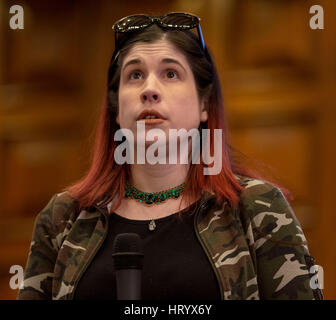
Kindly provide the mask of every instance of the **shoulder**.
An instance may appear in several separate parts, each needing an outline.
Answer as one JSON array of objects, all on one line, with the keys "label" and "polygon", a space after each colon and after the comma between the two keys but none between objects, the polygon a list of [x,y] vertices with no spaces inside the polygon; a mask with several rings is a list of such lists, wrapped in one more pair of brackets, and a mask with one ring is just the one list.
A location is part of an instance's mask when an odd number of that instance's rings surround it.
[{"label": "shoulder", "polygon": [[240,195],[239,208],[240,217],[243,223],[246,227],[250,222],[253,226],[261,228],[264,232],[268,233],[270,232],[274,234],[276,231],[288,229],[295,232],[297,228],[301,229],[300,225],[289,203],[279,188],[268,181],[247,177],[237,176],[241,184],[244,188]]},{"label": "shoulder", "polygon": [[282,193],[280,189],[271,183],[265,180],[254,178],[249,177],[245,176],[235,175],[236,178],[240,185],[244,188],[241,194],[241,199],[244,200],[248,198],[259,197],[264,197],[268,199],[272,198],[275,194]]},{"label": "shoulder", "polygon": [[54,194],[44,208],[41,210],[36,219],[36,225],[41,226],[47,227],[51,231],[53,231],[53,233],[57,233],[65,229],[67,225],[72,223],[76,218],[77,213],[76,210],[78,204],[76,200],[70,196],[67,192],[60,193]]},{"label": "shoulder", "polygon": [[245,177],[237,177],[244,188],[240,195],[239,212],[241,221],[251,238],[252,234],[255,239],[262,238],[271,238],[279,240],[284,240],[283,243],[291,244],[304,243],[305,239],[301,226],[295,215],[291,206],[279,188],[268,182],[263,180]]},{"label": "shoulder", "polygon": [[242,176],[236,175],[237,180],[243,188],[242,192],[240,194],[240,207],[249,212],[249,214],[255,214],[262,211],[282,211],[289,209],[289,204],[286,199],[279,187],[276,186],[271,183],[264,180]]},{"label": "shoulder", "polygon": [[66,192],[61,192],[63,193],[58,193],[53,195],[46,206],[43,210],[44,211],[48,211],[53,214],[52,215],[54,219],[56,219],[60,217],[66,217],[71,215],[71,211],[73,211],[77,206],[77,201],[73,198]]}]

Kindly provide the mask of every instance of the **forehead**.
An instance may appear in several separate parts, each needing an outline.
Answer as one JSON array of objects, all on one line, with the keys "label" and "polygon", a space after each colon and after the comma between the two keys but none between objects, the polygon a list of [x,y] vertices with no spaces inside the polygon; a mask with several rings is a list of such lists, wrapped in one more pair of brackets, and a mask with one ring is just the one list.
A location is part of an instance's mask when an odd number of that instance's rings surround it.
[{"label": "forehead", "polygon": [[140,58],[140,60],[148,60],[150,61],[161,60],[162,57],[178,59],[183,65],[189,66],[187,60],[183,53],[167,40],[159,40],[153,43],[142,43],[144,42],[137,43],[133,46],[125,57],[123,62],[123,66],[128,61],[134,58]]}]

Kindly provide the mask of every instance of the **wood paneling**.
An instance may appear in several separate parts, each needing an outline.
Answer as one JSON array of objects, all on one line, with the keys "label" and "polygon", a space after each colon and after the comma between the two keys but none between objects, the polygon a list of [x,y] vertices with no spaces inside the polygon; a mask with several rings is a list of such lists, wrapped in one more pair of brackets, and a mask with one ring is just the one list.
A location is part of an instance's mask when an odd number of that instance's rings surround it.
[{"label": "wood paneling", "polygon": [[230,138],[234,147],[251,157],[265,164],[262,170],[270,166],[270,173],[278,182],[291,190],[295,198],[291,205],[304,228],[312,254],[325,269],[325,298],[336,299],[336,251],[334,250],[333,227],[336,223],[333,204],[334,197],[336,120],[335,93],[336,80],[335,1],[323,1],[325,12],[325,30],[310,30],[309,25],[309,7],[316,3],[312,1],[255,0],[184,0],[161,2],[149,0],[120,2],[110,1],[27,1],[20,1],[25,10],[25,29],[21,31],[8,29],[8,9],[11,1],[0,1],[0,190],[1,248],[0,279],[1,298],[15,298],[15,292],[9,288],[9,267],[16,264],[24,265],[28,250],[34,217],[44,206],[52,195],[81,176],[88,166],[90,158],[89,148],[98,113],[105,93],[106,75],[113,44],[112,23],[123,16],[136,13],[162,14],[171,11],[185,11],[200,15],[205,40],[215,57],[221,80],[230,128]]}]

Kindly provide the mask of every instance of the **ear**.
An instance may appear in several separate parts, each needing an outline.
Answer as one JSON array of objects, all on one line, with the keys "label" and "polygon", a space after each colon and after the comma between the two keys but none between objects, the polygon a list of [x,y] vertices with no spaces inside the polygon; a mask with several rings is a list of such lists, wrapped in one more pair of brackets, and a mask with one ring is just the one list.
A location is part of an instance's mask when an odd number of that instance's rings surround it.
[{"label": "ear", "polygon": [[205,102],[203,99],[201,105],[201,110],[200,121],[202,122],[206,122],[208,119],[208,112],[206,110]]},{"label": "ear", "polygon": [[119,118],[119,113],[116,117],[116,122],[119,126],[120,125]]}]

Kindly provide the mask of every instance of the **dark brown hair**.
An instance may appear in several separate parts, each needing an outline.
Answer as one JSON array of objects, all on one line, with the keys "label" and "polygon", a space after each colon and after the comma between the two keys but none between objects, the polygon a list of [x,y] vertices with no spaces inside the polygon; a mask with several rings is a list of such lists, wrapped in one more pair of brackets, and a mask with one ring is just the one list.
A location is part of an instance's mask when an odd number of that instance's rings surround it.
[{"label": "dark brown hair", "polygon": [[[116,117],[118,113],[118,96],[121,66],[125,57],[131,48],[137,43],[153,43],[159,40],[164,39],[168,41],[184,54],[193,72],[199,99],[205,99],[208,113],[208,120],[205,124],[201,124],[199,129],[210,128],[210,148],[212,155],[214,150],[213,133],[215,129],[222,129],[222,171],[216,175],[204,175],[203,170],[206,166],[201,158],[200,164],[192,164],[188,173],[185,190],[183,194],[187,199],[199,198],[204,189],[214,193],[218,201],[226,200],[233,206],[237,206],[239,201],[239,195],[243,188],[238,182],[234,174],[263,179],[259,174],[240,161],[242,155],[235,151],[230,145],[228,139],[228,130],[219,77],[211,54],[208,48],[204,51],[200,46],[197,35],[191,31],[166,31],[155,25],[138,32],[125,35],[117,59],[111,63],[108,74],[108,87],[106,99],[106,103],[103,107],[98,125],[94,148],[92,164],[86,176],[82,179],[67,189],[73,197],[79,201],[80,208],[90,206],[99,201],[105,204],[113,199],[117,199],[112,208],[113,211],[120,205],[124,192],[125,183],[129,176],[130,172],[128,164],[120,165],[114,161],[114,151],[118,144],[114,139],[115,132],[120,128],[116,121]],[[289,195],[286,189],[281,188],[285,195]]]}]

